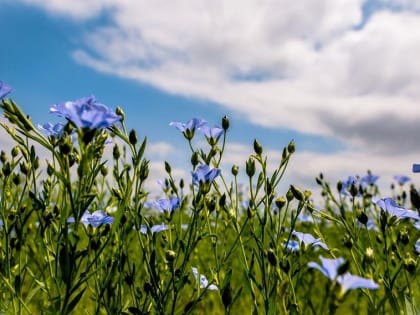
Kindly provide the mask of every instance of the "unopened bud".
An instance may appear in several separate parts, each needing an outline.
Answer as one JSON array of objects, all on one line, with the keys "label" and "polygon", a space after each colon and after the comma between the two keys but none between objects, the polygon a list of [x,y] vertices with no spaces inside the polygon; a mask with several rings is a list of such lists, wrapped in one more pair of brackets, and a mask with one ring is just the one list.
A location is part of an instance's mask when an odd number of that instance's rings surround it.
[{"label": "unopened bud", "polygon": [[136,131],[133,129],[132,129],[129,134],[129,141],[131,145],[133,145],[137,144],[138,139],[137,136]]},{"label": "unopened bud", "polygon": [[117,106],[115,113],[121,117],[123,121],[125,118],[125,114],[123,110],[120,106]]},{"label": "unopened bud", "polygon": [[294,153],[296,148],[295,146],[295,142],[293,140],[291,141],[290,142],[287,147],[287,152],[288,150],[289,154],[293,154]]},{"label": "unopened bud", "polygon": [[364,260],[366,264],[371,264],[374,260],[374,252],[372,248],[371,247],[367,247],[366,251],[365,252]]},{"label": "unopened bud", "polygon": [[20,171],[23,173],[21,174],[27,175],[29,172],[30,168],[27,162],[21,162],[20,165]]},{"label": "unopened bud", "polygon": [[286,194],[286,198],[288,202],[289,200],[289,202],[293,200],[294,199],[294,195],[290,188],[289,189]]},{"label": "unopened bud", "polygon": [[353,243],[354,243],[351,237],[350,236],[346,236],[343,240],[343,242],[344,246],[350,249],[353,247]]},{"label": "unopened bud", "polygon": [[349,271],[350,265],[349,261],[347,259],[344,263],[337,268],[337,276],[339,276],[344,274]]},{"label": "unopened bud", "polygon": [[343,187],[343,183],[340,181],[338,181],[337,184],[337,188],[338,192],[341,192]]},{"label": "unopened bud", "polygon": [[228,117],[225,115],[222,119],[222,127],[225,132],[229,129],[230,123]]},{"label": "unopened bud", "polygon": [[13,157],[17,157],[20,151],[18,146],[14,146],[11,151],[12,158]]},{"label": "unopened bud", "polygon": [[401,244],[406,245],[409,243],[409,234],[407,229],[406,227],[399,231],[398,236],[398,240]]},{"label": "unopened bud", "polygon": [[368,217],[365,212],[361,209],[359,209],[359,211],[357,213],[357,219],[361,224],[366,225],[368,221]]},{"label": "unopened bud", "polygon": [[254,151],[257,155],[261,155],[263,151],[263,148],[259,142],[255,139],[254,140]]},{"label": "unopened bud", "polygon": [[171,168],[170,164],[166,161],[164,163],[165,170],[169,175],[171,172]]},{"label": "unopened bud", "polygon": [[7,153],[6,152],[2,150],[0,154],[0,159],[2,163],[5,163],[8,159]]},{"label": "unopened bud", "polygon": [[292,192],[294,197],[299,201],[303,201],[305,200],[305,196],[303,192],[299,189],[293,185],[292,186],[291,184],[290,189]]},{"label": "unopened bud", "polygon": [[239,167],[237,165],[233,165],[231,171],[233,176],[237,176],[239,172]]},{"label": "unopened bud", "polygon": [[286,201],[285,197],[282,196],[278,198],[275,201],[275,203],[279,210],[281,210],[283,208],[287,201]]},{"label": "unopened bud", "polygon": [[273,249],[270,248],[267,253],[267,257],[269,262],[272,266],[276,266],[277,264],[277,258],[275,253]]},{"label": "unopened bud", "polygon": [[416,269],[417,263],[418,262],[409,255],[411,254],[407,254],[406,258],[404,260],[404,266],[406,270],[410,273],[414,273]]},{"label": "unopened bud", "polygon": [[119,147],[116,143],[113,148],[113,157],[116,161],[117,160],[119,159],[121,155]]},{"label": "unopened bud", "polygon": [[21,177],[19,173],[14,173],[12,177],[13,184],[14,183],[17,187],[21,182]]},{"label": "unopened bud", "polygon": [[246,174],[250,177],[254,176],[255,172],[255,162],[251,157],[247,160],[246,165]]},{"label": "unopened bud", "polygon": [[101,175],[105,177],[106,175],[107,177],[108,171],[108,167],[105,165],[102,166],[100,172],[101,170]]},{"label": "unopened bud", "polygon": [[176,256],[176,252],[172,250],[167,250],[165,254],[165,257],[168,262],[173,262],[175,260]]},{"label": "unopened bud", "polygon": [[199,161],[199,156],[198,152],[194,151],[191,157],[191,163],[194,168],[198,165]]}]

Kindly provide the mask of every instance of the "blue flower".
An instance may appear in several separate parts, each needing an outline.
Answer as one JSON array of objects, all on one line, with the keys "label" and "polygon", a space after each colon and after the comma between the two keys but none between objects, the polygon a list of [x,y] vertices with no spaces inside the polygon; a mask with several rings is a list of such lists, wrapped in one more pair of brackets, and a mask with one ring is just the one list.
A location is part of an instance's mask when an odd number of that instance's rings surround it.
[{"label": "blue flower", "polygon": [[320,221],[318,220],[314,220],[313,216],[312,215],[301,212],[297,218],[298,221],[302,223],[314,223]]},{"label": "blue flower", "polygon": [[191,140],[193,137],[196,129],[202,127],[208,122],[202,119],[194,118],[185,123],[177,122],[171,122],[169,125],[174,127],[181,131],[187,139]]},{"label": "blue flower", "polygon": [[[100,210],[96,210],[91,214],[87,211],[85,211],[80,220],[86,227],[89,225],[96,228],[104,224],[112,224],[114,220],[114,218],[106,214],[104,211]],[[72,217],[67,220],[68,223],[74,223],[75,219]]]},{"label": "blue flower", "polygon": [[373,199],[372,201],[384,211],[389,213],[391,216],[395,216],[399,219],[411,218],[416,220],[420,220],[419,214],[415,211],[406,209],[398,205],[394,199],[387,197],[389,198],[377,199]]},{"label": "blue flower", "polygon": [[367,225],[360,223],[358,220],[358,225],[363,228],[364,227],[368,228],[366,229],[368,230],[372,230],[377,231],[379,230],[375,223],[371,220],[369,218],[366,224]]},{"label": "blue flower", "polygon": [[65,124],[60,122],[54,125],[48,122],[42,125],[38,125],[38,129],[39,129],[47,136],[53,136],[57,138],[63,137]]},{"label": "blue flower", "polygon": [[321,256],[320,258],[322,266],[314,262],[309,262],[308,267],[312,268],[317,269],[323,273],[327,278],[340,284],[343,293],[347,292],[348,290],[360,288],[373,289],[378,289],[379,285],[375,283],[372,279],[365,278],[358,276],[352,275],[348,272],[342,275],[338,275],[338,268],[345,263],[343,258],[332,259],[328,259]]},{"label": "blue flower", "polygon": [[360,194],[359,189],[359,185],[360,185],[359,181],[356,177],[352,176],[349,176],[346,181],[345,180],[342,184],[342,187],[340,191],[340,193],[346,195],[351,196],[350,189],[353,185],[354,186],[357,188],[357,194],[355,195],[359,196]]},{"label": "blue flower", "polygon": [[415,251],[418,253],[416,254],[420,254],[420,239],[418,239],[415,244]]},{"label": "blue flower", "polygon": [[373,185],[379,178],[379,176],[368,173],[368,175],[366,175],[361,178],[361,182],[362,186],[369,185]]},{"label": "blue flower", "polygon": [[[169,228],[167,224],[162,223],[162,224],[155,225],[150,228],[150,230],[152,234],[160,232],[167,230]],[[143,234],[147,234],[148,230],[147,226],[145,225],[141,225],[140,230],[141,233]]]},{"label": "blue flower", "polygon": [[208,165],[204,164],[203,164],[199,166],[198,166],[195,172],[192,172],[192,180],[194,185],[199,185],[200,182],[210,183],[220,174],[221,170],[216,168],[211,169]]},{"label": "blue flower", "polygon": [[313,237],[312,235],[308,233],[305,233],[294,231],[293,230],[292,235],[297,237],[298,238],[300,242],[304,243],[305,246],[318,246],[326,250],[329,250],[328,246],[324,243],[318,238]]},{"label": "blue flower", "polygon": [[204,126],[197,129],[201,132],[206,136],[207,140],[210,144],[211,145],[216,144],[221,135],[223,134],[224,130],[218,126],[211,128],[207,126]]},{"label": "blue flower", "polygon": [[4,97],[12,91],[12,88],[4,83],[1,79],[0,81],[0,99],[4,98]]},{"label": "blue flower", "polygon": [[176,197],[172,197],[169,199],[161,199],[147,203],[148,206],[152,206],[156,208],[159,212],[171,212],[179,208],[180,203],[180,199]]},{"label": "blue flower", "polygon": [[[403,185],[411,180],[408,176],[400,175],[395,175],[393,178],[400,184],[398,185]],[[413,167],[413,172],[414,170],[414,165]]]},{"label": "blue flower", "polygon": [[194,118],[185,123],[177,122],[171,122],[169,125],[174,127],[181,131],[182,132],[184,132],[188,130],[192,131],[197,129],[201,127],[207,123],[208,122],[202,119]]},{"label": "blue flower", "polygon": [[296,252],[299,251],[300,247],[300,243],[298,241],[294,240],[289,240],[288,242],[283,244],[284,247],[286,247],[286,249],[292,252]]},{"label": "blue flower", "polygon": [[58,104],[54,104],[50,109],[50,113],[54,113],[71,121],[76,127],[80,128],[99,129],[111,127],[112,125],[121,120],[121,116],[118,115],[109,108],[102,104],[97,102],[94,96],[88,96],[74,101],[70,101]]},{"label": "blue flower", "polygon": [[200,287],[202,289],[214,290],[218,290],[217,286],[213,284],[209,285],[209,283],[207,279],[204,275],[200,274],[199,276],[198,270],[196,267],[192,267],[192,271],[194,276],[197,281],[199,277]]}]

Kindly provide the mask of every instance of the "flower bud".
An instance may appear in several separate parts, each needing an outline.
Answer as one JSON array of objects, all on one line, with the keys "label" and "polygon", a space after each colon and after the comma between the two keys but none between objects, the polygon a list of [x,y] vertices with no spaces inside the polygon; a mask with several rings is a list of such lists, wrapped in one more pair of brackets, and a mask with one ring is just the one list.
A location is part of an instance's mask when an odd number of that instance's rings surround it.
[{"label": "flower bud", "polygon": [[172,250],[167,250],[165,254],[165,257],[168,262],[173,262],[175,260],[176,256],[176,252]]},{"label": "flower bud", "polygon": [[120,106],[117,106],[116,110],[115,111],[116,114],[120,116],[121,116],[122,120],[126,119],[125,118],[125,114],[123,110]]},{"label": "flower bud", "polygon": [[210,213],[214,211],[216,208],[216,202],[214,198],[210,198],[212,199],[207,199],[206,202],[207,207]]},{"label": "flower bud", "polygon": [[267,257],[269,262],[272,266],[276,266],[277,264],[277,258],[275,253],[273,249],[270,248],[267,253]]},{"label": "flower bud", "polygon": [[14,173],[12,177],[13,184],[14,183],[17,187],[21,182],[21,177],[19,173]]},{"label": "flower bud", "polygon": [[340,181],[338,181],[337,184],[337,188],[338,192],[341,192],[343,187],[343,183]]},{"label": "flower bud", "polygon": [[119,159],[121,155],[119,147],[116,143],[113,148],[113,157],[116,161],[117,160]]},{"label": "flower bud", "polygon": [[353,247],[353,240],[350,236],[346,236],[345,238],[344,236],[343,242],[344,246],[350,249]]},{"label": "flower bud", "polygon": [[225,115],[222,119],[222,127],[225,132],[229,129],[230,123],[228,117]]},{"label": "flower bud", "polygon": [[281,210],[283,208],[287,201],[286,201],[285,197],[282,196],[278,198],[275,201],[275,203],[279,210]]},{"label": "flower bud", "polygon": [[239,172],[239,167],[237,165],[233,165],[231,171],[233,176],[237,176]]},{"label": "flower bud", "polygon": [[224,206],[225,208],[226,202],[226,195],[224,192],[223,195],[220,197],[219,202],[219,207],[223,208]]},{"label": "flower bud", "polygon": [[279,265],[282,270],[287,273],[290,269],[290,263],[288,259],[287,258],[283,258],[280,263]]},{"label": "flower bud", "polygon": [[286,194],[286,198],[288,202],[292,201],[294,199],[294,195],[290,188],[289,189]]},{"label": "flower bud", "polygon": [[287,147],[287,152],[288,150],[289,154],[293,154],[294,153],[296,148],[295,147],[295,143],[292,139],[292,142],[291,140]]},{"label": "flower bud", "polygon": [[191,163],[194,168],[198,165],[199,161],[199,156],[198,152],[194,151],[191,157]]},{"label": "flower bud", "polygon": [[102,165],[101,170],[100,168],[101,175],[105,177],[106,175],[107,177],[108,171],[108,167],[106,165]]},{"label": "flower bud", "polygon": [[339,276],[344,274],[349,271],[350,265],[349,261],[347,259],[344,263],[337,268],[337,275]]},{"label": "flower bud", "polygon": [[368,221],[368,217],[365,212],[361,209],[360,208],[357,212],[357,219],[361,224],[366,225]]},{"label": "flower bud", "polygon": [[63,155],[67,155],[71,152],[72,148],[72,144],[69,138],[64,138],[63,141],[61,141],[59,145],[60,153]]},{"label": "flower bud", "polygon": [[411,257],[409,253],[407,253],[407,255],[405,259],[404,260],[404,266],[406,270],[410,273],[414,273],[416,269],[417,263],[417,261]]},{"label": "flower bud", "polygon": [[143,161],[145,162],[141,165],[139,173],[139,177],[141,181],[143,181],[147,178],[149,174],[148,161]]},{"label": "flower bud", "polygon": [[40,162],[39,157],[36,157],[33,164],[34,169],[37,170],[40,166]]},{"label": "flower bud", "polygon": [[398,234],[398,240],[401,244],[406,245],[409,243],[409,234],[407,229],[406,227],[402,229],[401,229]]},{"label": "flower bud", "polygon": [[5,162],[7,163],[4,163],[2,170],[2,172],[6,177],[10,175],[12,170],[11,167],[11,166],[9,162]]},{"label": "flower bud", "polygon": [[20,172],[21,170],[22,174],[27,175],[29,173],[30,167],[28,163],[26,162],[21,162],[20,165]]},{"label": "flower bud", "polygon": [[131,145],[136,145],[138,140],[136,132],[134,129],[132,129],[129,134],[129,141]]},{"label": "flower bud", "polygon": [[293,185],[291,185],[290,188],[291,192],[292,191],[294,198],[295,198],[299,201],[303,201],[305,200],[305,196],[303,192],[299,189]]},{"label": "flower bud", "polygon": [[353,183],[350,186],[349,191],[352,197],[356,197],[358,195],[359,191],[359,189],[357,185]]},{"label": "flower bud", "polygon": [[164,162],[165,170],[169,175],[171,172],[171,168],[170,164],[166,161]]},{"label": "flower bud", "polygon": [[20,151],[18,146],[14,146],[11,151],[11,152],[12,157],[17,157],[19,153],[19,151]]},{"label": "flower bud", "polygon": [[250,157],[246,163],[246,174],[250,177],[254,176],[256,168],[255,170],[255,161]]},{"label": "flower bud", "polygon": [[263,148],[259,142],[255,139],[254,140],[254,151],[257,155],[261,155],[263,151]]},{"label": "flower bud", "polygon": [[372,248],[371,247],[367,247],[365,253],[364,258],[364,262],[367,264],[371,264],[374,260],[374,252]]},{"label": "flower bud", "polygon": [[2,150],[0,154],[0,159],[2,163],[5,163],[8,159],[7,153],[6,152]]}]

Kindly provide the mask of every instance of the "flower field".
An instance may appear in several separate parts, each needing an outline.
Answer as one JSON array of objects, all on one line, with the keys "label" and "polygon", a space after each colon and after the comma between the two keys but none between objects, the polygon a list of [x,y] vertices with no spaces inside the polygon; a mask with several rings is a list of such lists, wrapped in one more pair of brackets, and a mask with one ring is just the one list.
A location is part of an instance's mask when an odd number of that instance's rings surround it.
[{"label": "flower field", "polygon": [[[420,195],[408,177],[396,176],[391,196],[382,196],[376,184],[378,177],[370,172],[363,176],[350,176],[337,183],[331,183],[321,174],[315,179],[322,190],[322,206],[314,205],[310,191],[288,182],[289,190],[282,196],[278,188],[296,149],[293,140],[282,149],[282,157],[274,171],[267,168],[269,157],[256,139],[253,144],[254,153],[236,165],[224,165],[223,156],[230,126],[228,117],[223,117],[219,126],[211,127],[202,119],[169,123],[175,136],[184,137],[190,156],[190,177],[175,181],[169,160],[163,164],[167,177],[161,180],[160,198],[153,198],[145,188],[149,175],[149,162],[145,157],[148,141],[139,138],[135,130],[126,130],[124,109],[118,107],[114,110],[100,103],[92,96],[51,106],[50,113],[63,119],[58,124],[35,125],[10,97],[11,87],[0,81],[0,107],[8,123],[2,125],[16,145],[0,152],[0,313],[9,314],[357,314],[420,314],[420,295],[418,257],[420,250]],[[206,140],[206,147],[195,147],[193,141],[197,136]],[[112,160],[105,160],[104,149],[112,146]],[[39,148],[49,153],[47,161],[40,161]],[[413,171],[420,171],[420,165],[413,165]],[[238,178],[247,178],[246,182],[240,183]],[[221,168],[232,170],[226,174]]]}]

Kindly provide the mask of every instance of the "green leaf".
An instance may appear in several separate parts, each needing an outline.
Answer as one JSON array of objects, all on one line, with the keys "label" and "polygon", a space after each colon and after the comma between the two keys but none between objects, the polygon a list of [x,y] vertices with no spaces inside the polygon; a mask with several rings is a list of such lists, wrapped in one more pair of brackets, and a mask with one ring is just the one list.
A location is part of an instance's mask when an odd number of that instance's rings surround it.
[{"label": "green leaf", "polygon": [[67,313],[70,313],[76,306],[80,300],[84,293],[86,289],[86,287],[80,291],[73,299],[69,304],[67,309]]}]

